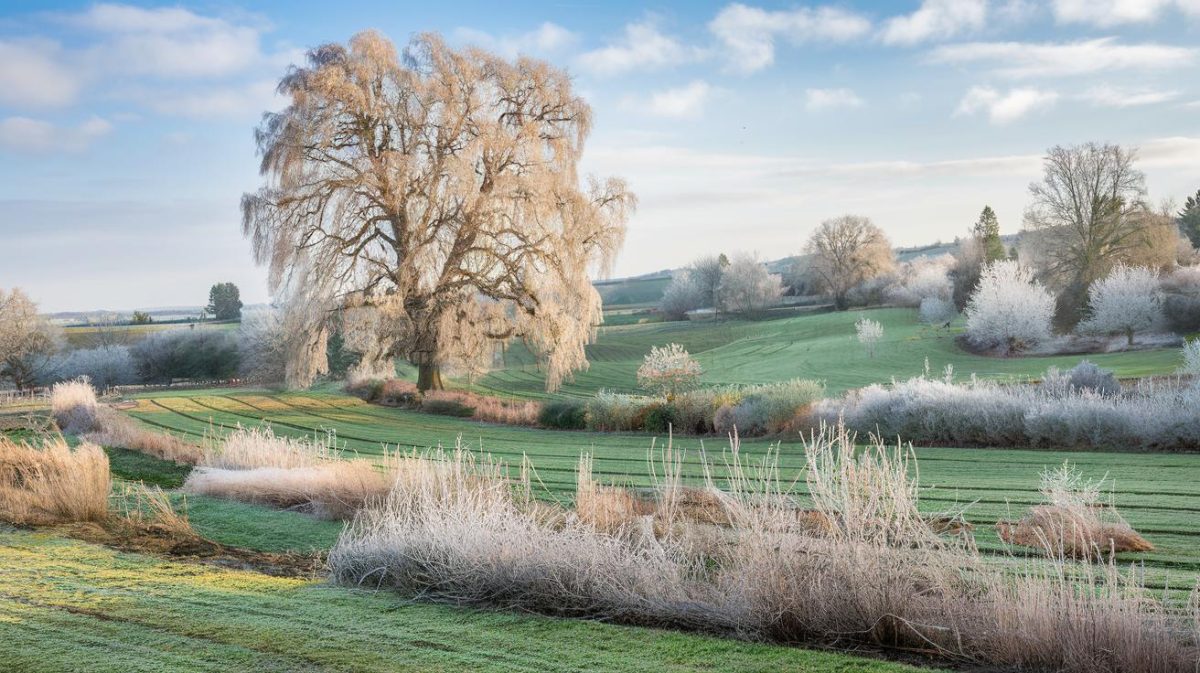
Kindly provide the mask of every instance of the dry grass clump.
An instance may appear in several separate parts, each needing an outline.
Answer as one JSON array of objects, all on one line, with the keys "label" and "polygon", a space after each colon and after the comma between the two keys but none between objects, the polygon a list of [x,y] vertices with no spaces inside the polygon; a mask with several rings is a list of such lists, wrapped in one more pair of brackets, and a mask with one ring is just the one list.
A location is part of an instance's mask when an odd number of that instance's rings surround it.
[{"label": "dry grass clump", "polygon": [[455,402],[473,410],[471,418],[479,421],[526,426],[537,426],[541,407],[539,402],[524,400],[510,400],[463,391],[444,391],[427,391],[423,397],[423,401],[436,402]]},{"label": "dry grass clump", "polygon": [[102,406],[97,409],[97,420],[96,429],[84,436],[88,441],[106,446],[120,447],[144,453],[161,459],[183,464],[195,465],[202,459],[203,453],[202,447],[164,432],[152,430],[142,425],[136,420],[109,407]]},{"label": "dry grass clump", "polygon": [[1154,547],[1128,524],[1113,507],[1107,506],[1099,500],[1105,479],[1087,481],[1078,470],[1067,461],[1060,468],[1042,471],[1041,480],[1041,492],[1049,504],[1034,507],[1017,523],[1002,521],[997,524],[998,533],[1003,540],[1011,544],[1037,548],[1052,557],[1067,557],[1085,559],[1098,559],[1112,553],[1152,551]]},{"label": "dry grass clump", "polygon": [[313,467],[341,457],[341,453],[336,445],[336,435],[328,433],[325,438],[295,438],[276,435],[270,427],[254,427],[248,428],[240,427],[223,438],[208,438],[199,466],[235,470],[247,470],[257,468],[284,468]]},{"label": "dry grass clump", "polygon": [[528,477],[509,481],[502,466],[462,451],[430,455],[402,476],[387,497],[362,509],[345,531],[328,558],[335,582],[383,587],[438,600],[702,630],[755,639],[851,647],[863,644],[924,653],[996,668],[1075,673],[1109,672],[1193,673],[1200,654],[1196,641],[1198,609],[1185,616],[1109,565],[1098,568],[1063,560],[1017,572],[984,563],[968,535],[938,535],[939,520],[920,513],[911,450],[875,441],[857,450],[854,436],[840,427],[813,434],[806,444],[813,509],[804,511],[792,485],[780,481],[775,454],[753,464],[741,457],[735,438],[719,488],[711,475],[703,489],[687,489],[681,484],[680,457],[667,446],[658,457],[654,497],[638,497],[595,483],[587,457],[580,462],[575,511],[562,513],[532,502]]},{"label": "dry grass clump", "polygon": [[190,536],[196,535],[185,513],[181,513],[175,509],[165,491],[157,486],[148,486],[143,483],[123,483],[120,489],[112,498],[117,521],[137,529],[151,531],[175,537]]},{"label": "dry grass clump", "polygon": [[367,460],[344,460],[332,433],[324,439],[277,437],[270,428],[239,428],[222,440],[210,440],[196,469],[192,471],[183,487],[187,492],[305,511],[324,518],[337,519],[349,518],[368,502],[384,497],[392,487],[403,460],[385,456],[382,470]]},{"label": "dry grass clump", "polygon": [[95,391],[85,376],[75,380],[62,382],[54,384],[51,390],[51,412],[62,431],[72,434],[79,434],[91,431],[97,427],[97,411],[99,407]]},{"label": "dry grass clump", "polygon": [[391,477],[365,460],[329,462],[321,465],[301,467],[260,467],[248,469],[231,469],[198,467],[190,474],[183,487],[186,492],[304,511],[326,519],[348,519],[366,503],[386,495],[392,484]]},{"label": "dry grass clump", "polygon": [[47,439],[40,444],[15,442],[0,434],[0,519],[13,523],[39,525],[75,521],[97,521],[107,517],[111,481],[107,456],[97,445],[83,444],[72,450],[61,436]]}]

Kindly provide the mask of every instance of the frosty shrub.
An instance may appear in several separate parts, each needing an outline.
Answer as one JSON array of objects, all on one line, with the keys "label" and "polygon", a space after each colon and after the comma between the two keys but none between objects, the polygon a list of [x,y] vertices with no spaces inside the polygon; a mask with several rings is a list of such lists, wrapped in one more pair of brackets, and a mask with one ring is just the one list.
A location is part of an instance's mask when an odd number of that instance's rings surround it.
[{"label": "frosty shrub", "polygon": [[1033,278],[1033,272],[1014,261],[997,261],[984,268],[977,289],[968,302],[966,309],[966,334],[969,341],[978,348],[999,349],[1009,353],[1018,352],[1036,345],[1051,336],[1050,327],[1055,305],[1053,296]]},{"label": "frosty shrub", "polygon": [[[814,416],[832,422],[842,415],[847,426],[859,432],[876,432],[887,438],[901,436],[916,443],[952,446],[1024,446],[1085,449],[1106,448],[1153,450],[1191,450],[1200,443],[1200,388],[1142,382],[1119,394],[1099,394],[1094,387],[1071,386],[1071,374],[1051,371],[1042,387],[972,380],[961,384],[922,376],[886,385],[875,384],[847,394],[842,400],[823,400],[815,409]],[[1100,385],[1103,373],[1081,374],[1076,384]]]},{"label": "frosty shrub", "polygon": [[1133,267],[1118,265],[1104,278],[1092,284],[1088,291],[1089,312],[1085,320],[1078,325],[1077,330],[1084,334],[1121,334],[1126,336],[1129,345],[1133,345],[1135,333],[1161,329],[1165,322],[1162,301],[1162,292],[1157,274],[1146,267]]},{"label": "frosty shrub", "polygon": [[652,399],[656,399],[601,390],[588,403],[586,420],[588,429],[600,431],[632,431],[641,429],[639,422],[639,410]]},{"label": "frosty shrub", "polygon": [[1078,392],[1090,392],[1104,396],[1110,396],[1119,395],[1121,391],[1121,386],[1112,371],[1103,369],[1087,360],[1083,360],[1066,373],[1068,388]]},{"label": "frosty shrub", "polygon": [[85,377],[98,389],[103,390],[112,386],[136,384],[139,380],[136,369],[128,347],[119,345],[108,345],[95,348],[68,351],[55,357],[50,368],[51,372],[47,382],[67,381]]},{"label": "frosty shrub", "polygon": [[652,347],[637,372],[638,383],[642,388],[660,393],[670,399],[678,392],[688,390],[697,386],[703,369],[680,344],[669,344],[663,347]]},{"label": "frosty shrub", "polygon": [[952,300],[929,296],[921,300],[918,314],[920,322],[936,325],[944,324],[954,319],[958,315]]},{"label": "frosty shrub", "polygon": [[1200,374],[1200,339],[1194,339],[1187,342],[1182,349],[1183,361],[1183,366],[1179,369],[1180,373],[1196,376]]},{"label": "frosty shrub", "polygon": [[882,325],[878,322],[868,318],[860,318],[855,324],[858,343],[862,344],[869,356],[873,358],[879,341],[882,339],[884,331]]}]

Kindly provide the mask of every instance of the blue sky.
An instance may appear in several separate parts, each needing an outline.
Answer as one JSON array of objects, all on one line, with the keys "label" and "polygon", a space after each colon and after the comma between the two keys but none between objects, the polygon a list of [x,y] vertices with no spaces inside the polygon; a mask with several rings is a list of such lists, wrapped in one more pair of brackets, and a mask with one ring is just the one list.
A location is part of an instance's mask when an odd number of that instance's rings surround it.
[{"label": "blue sky", "polygon": [[1028,183],[1040,177],[1040,155],[1048,146],[1093,140],[1139,146],[1152,200],[1181,200],[1200,186],[1200,0],[987,0],[802,3],[659,2],[460,3],[360,2],[206,2],[117,4],[7,0],[0,9],[0,287],[23,286],[47,311],[201,304],[212,282],[236,281],[248,303],[267,300],[264,272],[254,267],[240,231],[239,197],[258,186],[252,131],[262,111],[280,106],[272,84],[307,48],[374,27],[401,44],[416,32],[439,31],[452,42],[538,56],[568,69],[596,112],[594,130],[583,159],[585,171],[625,176],[641,201],[615,272],[621,276],[679,266],[704,252],[749,250],[771,259],[795,253],[820,220],[846,213],[870,216],[901,246],[952,239],[966,231],[985,203],[995,207],[1005,233],[1019,230]]}]

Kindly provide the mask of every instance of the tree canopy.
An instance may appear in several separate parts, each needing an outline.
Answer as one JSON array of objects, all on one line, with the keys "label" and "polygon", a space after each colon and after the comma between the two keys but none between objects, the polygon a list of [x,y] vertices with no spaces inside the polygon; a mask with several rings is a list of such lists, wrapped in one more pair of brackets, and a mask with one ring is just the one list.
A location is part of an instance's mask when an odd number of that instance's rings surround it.
[{"label": "tree canopy", "polygon": [[623,241],[625,223],[636,202],[623,181],[589,179],[582,189],[576,168],[591,126],[591,109],[572,89],[569,75],[538,60],[522,57],[513,62],[478,49],[453,50],[431,33],[415,37],[401,56],[390,41],[373,31],[356,34],[347,45],[327,44],[309,51],[306,65],[292,69],[278,85],[291,104],[280,113],[266,115],[257,133],[265,186],[243,198],[243,226],[259,262],[270,265],[269,282],[285,310],[284,323],[289,339],[288,382],[305,386],[326,367],[325,344],[331,321],[340,319],[347,346],[364,354],[359,368],[386,368],[394,357],[404,357],[419,367],[419,388],[441,387],[441,367],[462,359],[482,359],[478,351],[506,338],[522,338],[547,369],[547,388],[555,388],[574,371],[588,366],[584,351],[601,319],[601,302],[588,273],[607,269]]},{"label": "tree canopy", "polygon": [[869,218],[851,215],[823,221],[807,242],[806,253],[812,257],[808,269],[817,285],[834,300],[837,309],[847,308],[847,295],[851,289],[863,282],[891,271],[895,266],[895,256],[887,236]]},{"label": "tree canopy", "polygon": [[209,303],[206,308],[207,312],[213,315],[216,320],[236,320],[240,318],[243,304],[240,298],[239,288],[233,283],[225,282],[212,285],[209,295]]}]

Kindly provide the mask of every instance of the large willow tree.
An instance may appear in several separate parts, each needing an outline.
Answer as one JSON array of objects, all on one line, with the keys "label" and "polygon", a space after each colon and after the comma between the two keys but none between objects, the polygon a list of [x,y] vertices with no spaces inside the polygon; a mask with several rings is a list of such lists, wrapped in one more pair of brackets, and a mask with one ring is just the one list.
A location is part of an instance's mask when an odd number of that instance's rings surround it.
[{"label": "large willow tree", "polygon": [[520,338],[542,359],[550,390],[587,364],[584,350],[601,318],[601,303],[588,272],[606,270],[623,241],[626,221],[636,201],[621,179],[590,180],[584,189],[576,170],[590,126],[590,107],[573,92],[567,73],[528,57],[511,62],[478,49],[452,50],[436,35],[418,36],[400,56],[391,42],[375,32],[363,32],[344,45],[328,44],[309,51],[306,66],[292,68],[278,88],[292,103],[280,113],[265,115],[257,135],[265,186],[243,198],[243,225],[259,263],[269,264],[271,288],[285,312],[282,322],[288,344],[287,383],[304,387],[325,369],[325,338],[335,326],[345,335],[347,346],[364,354],[363,369],[388,368],[395,357],[404,357],[419,368],[419,388],[440,389],[442,367],[487,359],[484,349],[498,341]]}]

